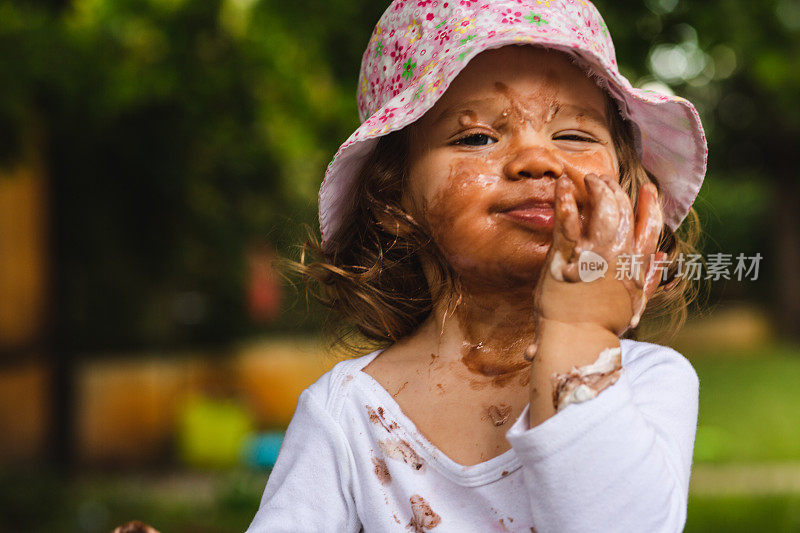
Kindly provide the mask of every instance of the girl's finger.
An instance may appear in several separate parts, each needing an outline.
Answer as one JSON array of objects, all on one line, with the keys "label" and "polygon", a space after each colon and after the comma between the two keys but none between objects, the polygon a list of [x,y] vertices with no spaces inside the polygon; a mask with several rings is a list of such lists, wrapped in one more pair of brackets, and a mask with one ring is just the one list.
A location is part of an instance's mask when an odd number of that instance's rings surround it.
[{"label": "girl's finger", "polygon": [[592,207],[588,233],[588,237],[592,243],[601,245],[612,241],[616,235],[619,221],[619,213],[616,200],[611,188],[602,180],[595,175],[591,174],[586,177],[587,188],[589,192]]},{"label": "girl's finger", "polygon": [[646,303],[651,298],[661,281],[662,273],[656,266],[659,261],[663,261],[667,255],[665,252],[659,251],[654,253],[652,260],[648,266],[647,274],[643,286],[643,297]]},{"label": "girl's finger", "polygon": [[619,212],[619,219],[614,246],[614,252],[619,253],[629,249],[633,241],[633,230],[634,222],[633,209],[630,198],[616,179],[605,175],[600,177],[609,185],[612,190],[616,199]]},{"label": "girl's finger", "polygon": [[575,243],[580,239],[581,233],[581,225],[579,213],[575,197],[575,184],[568,178],[563,176],[563,182],[560,178],[557,183],[557,187],[556,208],[557,212],[556,221],[560,214],[561,226],[561,233],[563,237]]},{"label": "girl's finger", "polygon": [[663,225],[662,213],[659,205],[656,187],[651,183],[647,183],[640,189],[638,197],[635,227],[635,253],[647,256],[655,252]]},{"label": "girl's finger", "polygon": [[572,255],[576,243],[580,237],[580,224],[577,205],[574,196],[574,186],[567,176],[561,176],[556,183],[554,214],[554,225],[549,264],[550,273],[555,280],[565,281],[564,272]]},{"label": "girl's finger", "polygon": [[566,264],[563,270],[563,276],[564,280],[572,283],[576,283],[581,281],[579,270],[579,266],[578,262],[573,262]]}]

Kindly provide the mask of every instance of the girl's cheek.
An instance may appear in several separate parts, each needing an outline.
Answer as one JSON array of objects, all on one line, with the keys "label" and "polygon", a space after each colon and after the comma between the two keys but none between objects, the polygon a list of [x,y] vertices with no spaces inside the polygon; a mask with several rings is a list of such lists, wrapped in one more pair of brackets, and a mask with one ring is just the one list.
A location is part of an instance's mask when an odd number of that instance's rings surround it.
[{"label": "girl's cheek", "polygon": [[473,158],[460,158],[450,162],[447,168],[448,175],[429,202],[426,214],[426,220],[438,244],[445,248],[461,247],[462,241],[479,240],[482,232],[486,231],[484,216],[488,210],[489,198],[498,178],[487,163]]},{"label": "girl's cheek", "polygon": [[440,180],[435,194],[429,195],[431,208],[441,216],[446,215],[446,219],[449,223],[462,216],[468,216],[480,206],[485,205],[487,196],[496,184],[498,178],[490,165],[483,161],[472,158],[462,158],[448,162],[446,179]]},{"label": "girl's cheek", "polygon": [[617,175],[618,171],[615,167],[613,157],[607,150],[595,151],[584,153],[578,153],[572,154],[565,159],[568,174],[573,174],[582,178],[588,173]]},{"label": "girl's cheek", "polygon": [[449,173],[446,165],[436,161],[431,155],[415,162],[409,169],[409,179],[405,189],[403,207],[416,218],[418,222],[422,222],[432,202],[443,193],[447,186]]},{"label": "girl's cheek", "polygon": [[587,174],[605,174],[619,178],[618,168],[615,166],[613,156],[605,150],[583,154],[575,154],[568,158],[565,158],[564,165],[564,170],[568,177],[572,180],[576,187],[576,199],[580,205],[587,200],[588,196],[585,185],[584,179]]}]

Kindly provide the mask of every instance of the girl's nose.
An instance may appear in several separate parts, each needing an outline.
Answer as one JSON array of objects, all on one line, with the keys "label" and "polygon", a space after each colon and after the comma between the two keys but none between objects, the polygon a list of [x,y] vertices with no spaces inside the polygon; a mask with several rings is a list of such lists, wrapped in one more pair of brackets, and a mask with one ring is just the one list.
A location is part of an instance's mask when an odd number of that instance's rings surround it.
[{"label": "girl's nose", "polygon": [[544,146],[531,144],[523,147],[516,151],[516,155],[505,165],[504,172],[508,179],[515,180],[528,179],[532,178],[537,179],[545,177],[556,179],[562,175],[564,168],[559,158]]}]

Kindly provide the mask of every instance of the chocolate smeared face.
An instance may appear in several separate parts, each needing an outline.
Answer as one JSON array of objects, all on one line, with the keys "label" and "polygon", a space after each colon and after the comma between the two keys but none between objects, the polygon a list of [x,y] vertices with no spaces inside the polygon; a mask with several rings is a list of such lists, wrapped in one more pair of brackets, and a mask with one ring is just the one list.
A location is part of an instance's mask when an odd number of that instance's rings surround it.
[{"label": "chocolate smeared face", "polygon": [[468,286],[505,289],[535,284],[552,238],[555,179],[564,174],[576,183],[579,208],[586,204],[585,175],[591,173],[618,176],[618,163],[605,110],[606,97],[600,88],[562,53],[529,46],[509,46],[480,53],[462,71],[434,107],[412,126],[408,181],[402,202],[409,213],[429,230],[441,253]]}]

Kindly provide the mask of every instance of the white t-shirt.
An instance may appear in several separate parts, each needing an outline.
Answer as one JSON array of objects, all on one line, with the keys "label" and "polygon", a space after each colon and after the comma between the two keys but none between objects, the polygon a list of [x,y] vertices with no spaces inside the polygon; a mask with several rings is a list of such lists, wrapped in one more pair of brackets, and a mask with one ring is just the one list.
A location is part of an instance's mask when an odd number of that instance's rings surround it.
[{"label": "white t-shirt", "polygon": [[302,393],[256,515],[248,531],[258,533],[431,531],[435,533],[512,531],[561,532],[680,532],[685,524],[689,481],[697,421],[699,382],[695,370],[684,356],[668,347],[624,339],[621,344],[622,375],[617,382],[589,401],[570,405],[531,430],[527,407],[506,434],[512,448],[498,457],[469,467],[456,463],[430,443],[400,409],[392,396],[368,374],[361,371],[379,352],[339,363]]}]

